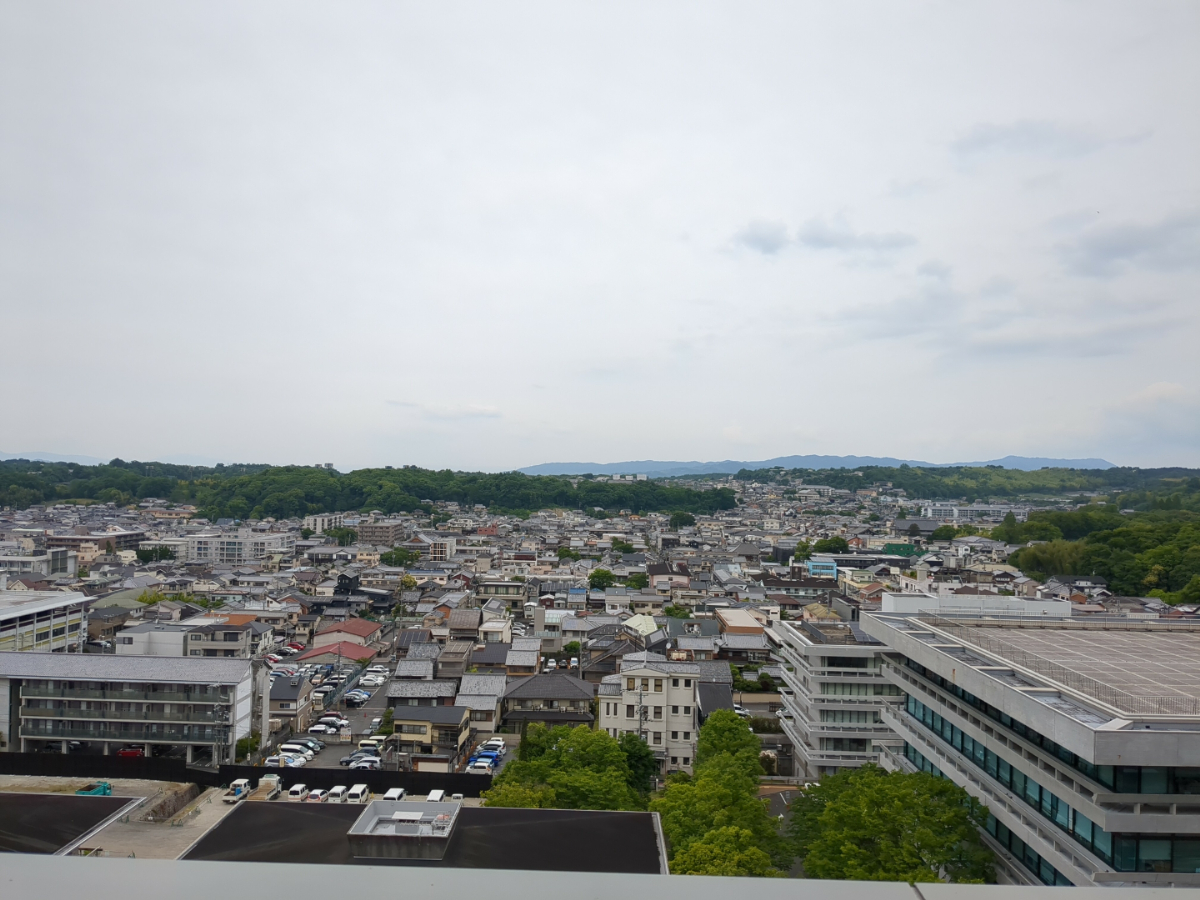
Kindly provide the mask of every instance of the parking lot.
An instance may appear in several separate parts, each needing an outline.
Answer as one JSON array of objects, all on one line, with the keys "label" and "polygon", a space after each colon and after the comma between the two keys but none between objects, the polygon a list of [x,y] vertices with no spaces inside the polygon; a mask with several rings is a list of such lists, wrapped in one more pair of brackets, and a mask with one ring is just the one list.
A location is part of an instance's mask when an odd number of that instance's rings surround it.
[{"label": "parking lot", "polygon": [[[312,734],[305,733],[303,737],[315,739],[325,744],[303,768],[343,768],[340,761],[357,750],[359,741],[373,733],[371,724],[374,719],[383,717],[387,707],[387,684],[363,689],[371,690],[371,697],[360,707],[347,707],[342,699],[321,712],[313,715],[314,723],[323,715],[337,713],[349,722],[350,738],[344,738],[339,734],[316,733]],[[499,774],[514,755],[516,738],[509,740],[508,753],[495,767],[492,774]],[[382,758],[382,769],[399,769],[399,763],[394,754],[385,752]],[[485,734],[477,737],[473,744],[477,744],[493,735]]]}]

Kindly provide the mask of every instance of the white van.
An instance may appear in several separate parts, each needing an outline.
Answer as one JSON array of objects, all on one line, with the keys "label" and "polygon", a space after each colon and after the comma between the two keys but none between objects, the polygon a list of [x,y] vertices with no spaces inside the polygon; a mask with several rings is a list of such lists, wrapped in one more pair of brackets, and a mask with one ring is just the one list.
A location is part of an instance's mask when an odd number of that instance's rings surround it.
[{"label": "white van", "polygon": [[445,799],[445,791],[440,789],[434,789],[436,790],[431,790],[426,798],[426,802],[443,802]]},{"label": "white van", "polygon": [[347,793],[345,802],[355,804],[362,804],[367,803],[370,797],[370,792],[366,784],[358,784],[351,787]]},{"label": "white van", "polygon": [[306,785],[302,784],[295,784],[289,790],[287,800],[293,802],[300,802],[306,800],[309,792]]},{"label": "white van", "polygon": [[332,803],[343,803],[346,799],[346,795],[348,790],[346,786],[340,785],[335,785],[329,792],[325,802]]},{"label": "white van", "polygon": [[396,787],[387,790],[382,799],[388,801],[403,801],[406,796],[406,792],[404,788]]}]

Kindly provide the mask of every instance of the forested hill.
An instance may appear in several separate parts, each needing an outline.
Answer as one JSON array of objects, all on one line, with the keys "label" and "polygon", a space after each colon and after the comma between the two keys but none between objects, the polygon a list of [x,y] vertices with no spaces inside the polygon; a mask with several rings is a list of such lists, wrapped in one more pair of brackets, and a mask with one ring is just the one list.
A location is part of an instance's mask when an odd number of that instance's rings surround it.
[{"label": "forested hill", "polygon": [[1121,508],[1135,508],[1150,495],[1194,492],[1200,485],[1200,469],[1174,468],[1149,469],[1122,467],[1103,469],[1050,468],[1028,471],[1001,468],[997,466],[925,468],[904,466],[894,467],[865,466],[858,469],[786,470],[782,469],[742,470],[735,477],[741,480],[771,481],[795,484],[818,484],[853,490],[884,481],[905,490],[909,498],[981,500],[1025,496],[1058,496],[1080,492],[1095,492],[1107,495],[1123,494]]},{"label": "forested hill", "polygon": [[377,509],[389,513],[427,509],[427,501],[454,501],[464,504],[484,504],[494,511],[526,512],[544,508],[557,508],[709,513],[737,505],[731,489],[695,490],[652,481],[611,483],[580,482],[576,489],[568,478],[505,473],[493,474],[427,470],[413,467],[356,470],[345,474],[315,467],[274,467],[263,465],[239,465],[210,468],[115,460],[100,466],[8,460],[0,463],[0,507],[25,508],[38,503],[86,500],[124,504],[151,497],[196,505],[208,518],[284,518],[316,512]]}]

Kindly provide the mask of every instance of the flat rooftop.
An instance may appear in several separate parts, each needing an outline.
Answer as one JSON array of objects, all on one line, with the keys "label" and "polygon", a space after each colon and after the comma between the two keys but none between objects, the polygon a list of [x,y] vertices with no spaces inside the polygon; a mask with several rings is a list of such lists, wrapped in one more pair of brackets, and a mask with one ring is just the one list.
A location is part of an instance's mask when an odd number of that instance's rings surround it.
[{"label": "flat rooftop", "polygon": [[182,858],[189,860],[208,860],[355,865],[430,865],[458,868],[514,869],[571,872],[616,872],[658,875],[666,870],[656,820],[651,813],[625,812],[461,807],[446,851],[441,861],[423,860],[355,859],[346,833],[367,808],[357,804],[271,802],[243,802],[206,834]]},{"label": "flat rooftop", "polygon": [[[1030,692],[1029,696],[1089,725],[1098,725],[1118,714],[1200,717],[1200,625],[1119,619],[1073,621],[1038,618],[887,614],[873,614],[875,620],[1016,689],[1062,688],[1103,704],[1093,710],[1064,694]],[[1006,670],[996,662],[1011,663],[1014,669]]]},{"label": "flat rooftop", "polygon": [[52,854],[82,837],[131,802],[131,797],[13,792],[0,792],[0,852]]},{"label": "flat rooftop", "polygon": [[[1187,697],[1200,700],[1200,632],[1098,631],[1011,628],[1003,630],[1002,640],[1018,650],[1036,656],[1107,685],[1132,694]],[[975,629],[983,637],[995,632],[991,629]]]}]

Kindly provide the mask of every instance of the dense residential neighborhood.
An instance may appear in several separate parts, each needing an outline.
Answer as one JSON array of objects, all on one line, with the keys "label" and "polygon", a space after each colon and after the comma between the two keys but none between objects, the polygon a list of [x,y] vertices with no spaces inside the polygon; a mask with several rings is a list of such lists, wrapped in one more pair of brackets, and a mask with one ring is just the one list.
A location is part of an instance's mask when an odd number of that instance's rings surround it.
[{"label": "dense residential neighborhood", "polygon": [[[1119,510],[1092,492],[953,502],[912,496],[889,481],[850,489],[779,471],[671,479],[672,499],[722,490],[734,503],[708,512],[559,507],[505,513],[481,504],[427,499],[414,511],[333,509],[287,518],[207,518],[196,505],[150,496],[131,502],[57,502],[0,510],[0,747],[7,754],[175,761],[198,774],[251,765],[289,777],[463,778],[486,808],[647,810],[660,817],[671,871],[854,877],[823,850],[819,813],[845,792],[889,790],[890,778],[923,777],[979,807],[964,820],[979,857],[938,871],[1017,884],[1194,884],[1193,847],[1200,835],[1177,803],[1131,802],[1128,795],[1193,794],[1200,688],[1185,660],[1200,649],[1199,607],[1158,589],[1123,596],[1105,576],[1031,572],[1023,557],[1057,547],[1076,520],[1120,527],[1158,514]],[[749,779],[747,818],[737,836],[695,828],[697,796],[738,772]],[[788,827],[757,820],[768,801],[778,803]],[[648,483],[636,476],[580,476],[579,481]],[[1127,667],[1153,659],[1156,665],[1137,683]]]}]

